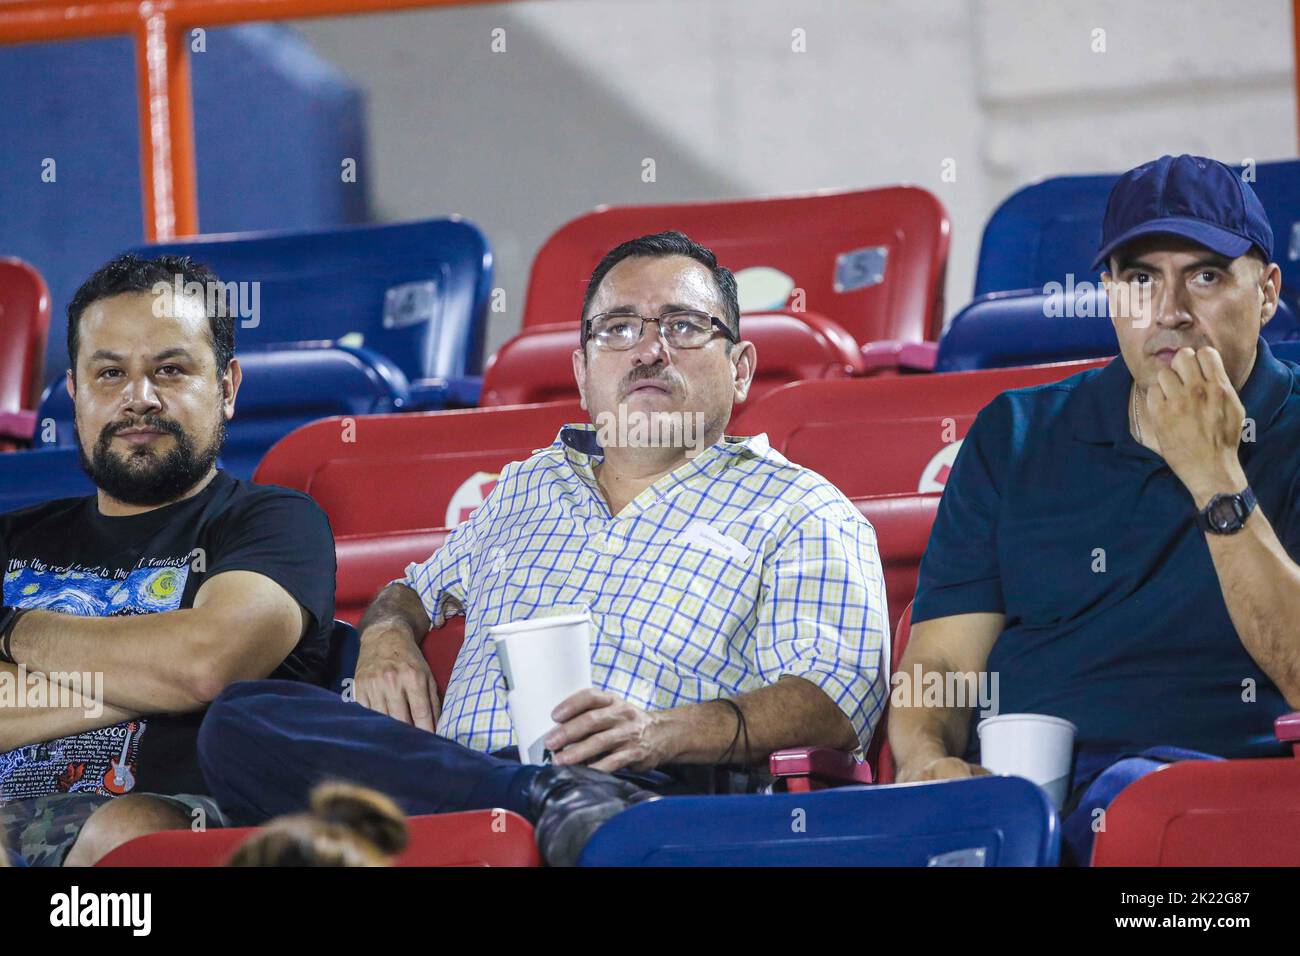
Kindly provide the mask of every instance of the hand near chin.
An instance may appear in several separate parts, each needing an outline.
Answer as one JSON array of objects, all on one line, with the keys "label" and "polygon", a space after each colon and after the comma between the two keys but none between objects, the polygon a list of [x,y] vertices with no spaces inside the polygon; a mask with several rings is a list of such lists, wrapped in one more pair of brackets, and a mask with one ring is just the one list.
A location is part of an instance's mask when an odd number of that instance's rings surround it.
[{"label": "hand near chin", "polygon": [[1237,492],[1246,486],[1246,480],[1237,454],[1246,412],[1226,372],[1219,351],[1209,346],[1197,349],[1183,348],[1177,352],[1170,366],[1161,370],[1146,391],[1144,420],[1150,423],[1163,458],[1193,496],[1199,509],[1215,494]]}]

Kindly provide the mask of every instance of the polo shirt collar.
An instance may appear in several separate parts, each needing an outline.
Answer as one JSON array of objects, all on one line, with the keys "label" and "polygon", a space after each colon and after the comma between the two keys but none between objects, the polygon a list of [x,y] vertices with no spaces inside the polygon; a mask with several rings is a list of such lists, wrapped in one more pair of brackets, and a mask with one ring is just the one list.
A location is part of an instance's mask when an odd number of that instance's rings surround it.
[{"label": "polo shirt collar", "polygon": [[[1129,431],[1129,406],[1132,377],[1121,355],[1117,357],[1077,388],[1071,407],[1071,420],[1076,437],[1084,442],[1141,448]],[[1255,422],[1257,430],[1261,432],[1269,427],[1282,409],[1293,386],[1293,374],[1290,368],[1277,359],[1261,336],[1258,342],[1255,364],[1240,394],[1246,416]]]}]

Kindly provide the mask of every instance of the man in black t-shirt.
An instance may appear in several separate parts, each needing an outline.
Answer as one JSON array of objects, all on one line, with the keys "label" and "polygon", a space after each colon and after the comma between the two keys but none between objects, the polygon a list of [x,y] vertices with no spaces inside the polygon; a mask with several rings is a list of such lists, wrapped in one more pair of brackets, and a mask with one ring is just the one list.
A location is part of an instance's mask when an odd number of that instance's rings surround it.
[{"label": "man in black t-shirt", "polygon": [[335,556],[328,520],[310,498],[298,492],[237,480],[216,467],[226,421],[232,417],[242,373],[233,355],[234,323],[215,276],[189,260],[165,255],[148,261],[124,255],[99,270],[77,292],[68,308],[68,376],[83,467],[98,486],[94,496],[56,501],[0,515],[0,819],[8,845],[33,864],[89,864],[134,836],[165,829],[223,825],[222,812],[208,794],[196,758],[196,734],[208,702],[233,681],[271,676],[320,683],[334,612]]}]

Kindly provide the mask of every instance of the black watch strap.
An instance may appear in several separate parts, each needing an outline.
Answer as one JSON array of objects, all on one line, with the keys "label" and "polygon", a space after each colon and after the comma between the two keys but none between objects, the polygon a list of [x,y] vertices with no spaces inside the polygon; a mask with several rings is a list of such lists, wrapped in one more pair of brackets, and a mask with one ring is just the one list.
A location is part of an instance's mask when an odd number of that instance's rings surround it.
[{"label": "black watch strap", "polygon": [[1249,516],[1257,506],[1257,498],[1249,486],[1238,493],[1226,494],[1215,494],[1206,507],[1197,513],[1197,525],[1203,532],[1222,535],[1235,533],[1241,530]]}]

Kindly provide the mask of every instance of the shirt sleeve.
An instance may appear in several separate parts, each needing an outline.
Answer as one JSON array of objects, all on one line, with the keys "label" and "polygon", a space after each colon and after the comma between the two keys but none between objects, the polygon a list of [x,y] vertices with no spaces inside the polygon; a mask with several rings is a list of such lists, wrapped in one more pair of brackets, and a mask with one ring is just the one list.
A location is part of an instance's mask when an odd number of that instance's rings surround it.
[{"label": "shirt sleeve", "polygon": [[889,629],[883,575],[874,528],[846,498],[830,489],[800,507],[789,534],[763,568],[757,635],[757,669],[769,684],[786,675],[800,677],[818,686],[846,714],[864,749],[869,743],[884,706],[889,660]]},{"label": "shirt sleeve", "polygon": [[333,624],[335,606],[336,560],[333,535],[327,517],[319,506],[308,496],[285,489],[257,496],[224,526],[211,545],[212,553],[207,556],[207,578],[225,571],[244,570],[262,574],[278,583],[311,615],[317,628]]},{"label": "shirt sleeve", "polygon": [[1006,396],[1000,396],[977,416],[959,451],[947,481],[919,572],[917,589],[911,617],[913,622],[966,613],[1005,611],[996,545],[997,518],[1000,506],[1001,469],[1007,464],[1010,408]]},{"label": "shirt sleeve", "polygon": [[404,577],[394,581],[410,588],[418,594],[434,628],[442,627],[448,617],[464,613],[469,591],[470,572],[481,534],[491,527],[498,510],[498,504],[509,492],[504,490],[514,471],[514,462],[504,468],[492,490],[482,504],[471,513],[470,517],[451,532],[441,547],[423,562],[413,562],[406,567]]}]

